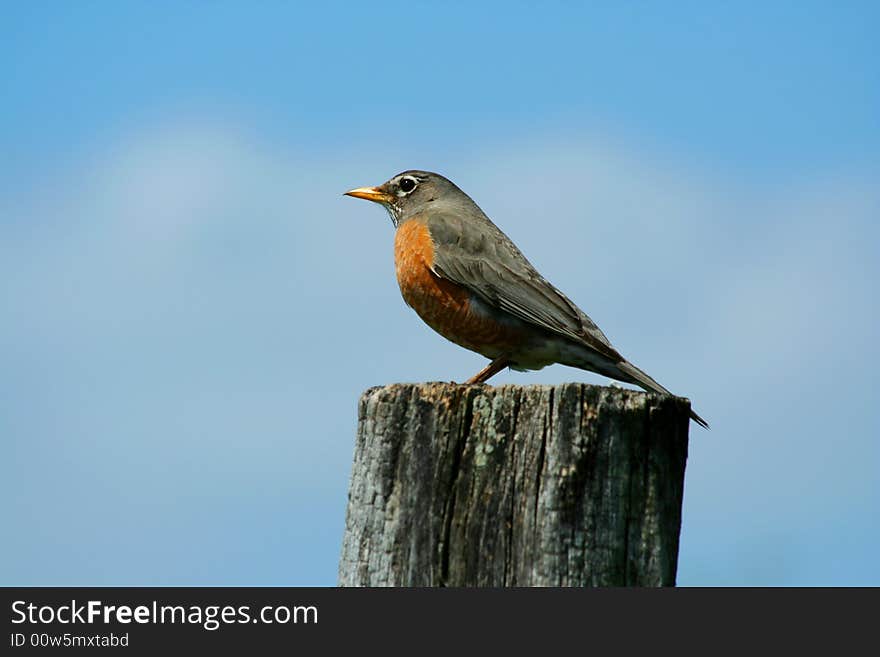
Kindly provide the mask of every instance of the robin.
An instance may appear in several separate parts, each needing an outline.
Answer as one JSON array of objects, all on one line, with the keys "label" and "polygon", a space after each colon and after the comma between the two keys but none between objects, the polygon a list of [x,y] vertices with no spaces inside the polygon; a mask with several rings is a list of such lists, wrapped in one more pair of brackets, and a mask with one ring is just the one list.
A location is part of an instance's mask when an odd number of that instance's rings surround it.
[{"label": "robin", "polygon": [[[487,216],[472,199],[447,178],[435,173],[412,170],[399,174],[379,186],[353,189],[344,194],[382,204],[386,208],[396,229],[394,250],[397,279],[404,299],[428,325],[450,341],[490,358],[491,363],[467,381],[467,385],[482,383],[506,367],[520,371],[540,369],[555,362],[595,372],[617,380],[642,386],[645,390],[668,395],[672,393],[626,359],[613,346],[596,324],[534,268],[512,241]],[[692,410],[690,417],[706,429],[709,425]]]}]

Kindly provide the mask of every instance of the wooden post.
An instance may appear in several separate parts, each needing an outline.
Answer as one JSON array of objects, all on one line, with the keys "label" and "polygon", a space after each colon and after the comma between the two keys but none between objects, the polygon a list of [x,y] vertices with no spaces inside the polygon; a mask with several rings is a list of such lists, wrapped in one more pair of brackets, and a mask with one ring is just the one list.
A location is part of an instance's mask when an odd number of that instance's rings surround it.
[{"label": "wooden post", "polygon": [[492,387],[429,383],[391,385],[367,390],[360,399],[358,429],[339,572],[340,586],[662,586],[675,585],[689,421],[688,400],[616,388],[576,384]]}]

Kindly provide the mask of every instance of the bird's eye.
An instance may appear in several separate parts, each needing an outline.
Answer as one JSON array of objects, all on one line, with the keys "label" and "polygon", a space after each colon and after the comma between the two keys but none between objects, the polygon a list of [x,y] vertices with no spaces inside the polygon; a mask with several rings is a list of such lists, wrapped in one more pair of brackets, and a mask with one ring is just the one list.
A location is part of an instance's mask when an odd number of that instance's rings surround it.
[{"label": "bird's eye", "polygon": [[404,177],[406,178],[402,178],[399,184],[399,188],[405,193],[409,193],[415,188],[417,183],[415,179],[408,177]]}]

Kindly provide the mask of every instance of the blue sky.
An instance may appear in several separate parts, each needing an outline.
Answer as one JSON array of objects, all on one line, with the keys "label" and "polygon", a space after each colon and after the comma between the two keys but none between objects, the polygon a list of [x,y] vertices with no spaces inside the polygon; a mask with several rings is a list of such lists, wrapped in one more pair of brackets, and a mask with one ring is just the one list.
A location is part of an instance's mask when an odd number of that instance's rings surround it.
[{"label": "blue sky", "polygon": [[[0,582],[7,584],[334,584],[359,395],[368,386],[396,381],[459,380],[481,368],[483,359],[438,338],[404,306],[393,278],[390,224],[381,210],[339,195],[351,187],[377,183],[408,167],[440,170],[471,194],[545,275],[587,311],[623,353],[677,393],[688,396],[714,429],[692,432],[678,581],[693,585],[880,584],[876,345],[880,185],[880,62],[873,28],[880,17],[876,3],[599,4],[411,3],[358,3],[6,3],[0,28],[0,296],[0,441],[0,508],[6,529],[0,552]],[[504,373],[498,383],[606,382],[603,378],[556,365],[536,374]]]}]

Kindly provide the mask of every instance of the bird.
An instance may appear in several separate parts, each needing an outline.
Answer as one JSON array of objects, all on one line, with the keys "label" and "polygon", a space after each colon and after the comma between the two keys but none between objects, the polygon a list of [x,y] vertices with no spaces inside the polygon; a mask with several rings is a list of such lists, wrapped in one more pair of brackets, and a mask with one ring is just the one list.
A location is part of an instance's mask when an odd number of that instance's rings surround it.
[{"label": "bird", "polygon": [[[521,371],[538,370],[555,363],[572,366],[665,395],[672,393],[621,355],[591,318],[540,274],[505,233],[501,231],[466,193],[444,176],[429,171],[407,170],[374,187],[360,187],[343,193],[348,196],[378,203],[387,210],[395,229],[394,251],[396,275],[404,301],[435,331],[452,342],[487,357],[490,363],[465,383],[479,385],[506,368]],[[691,409],[690,418],[706,429],[707,422]]]}]

